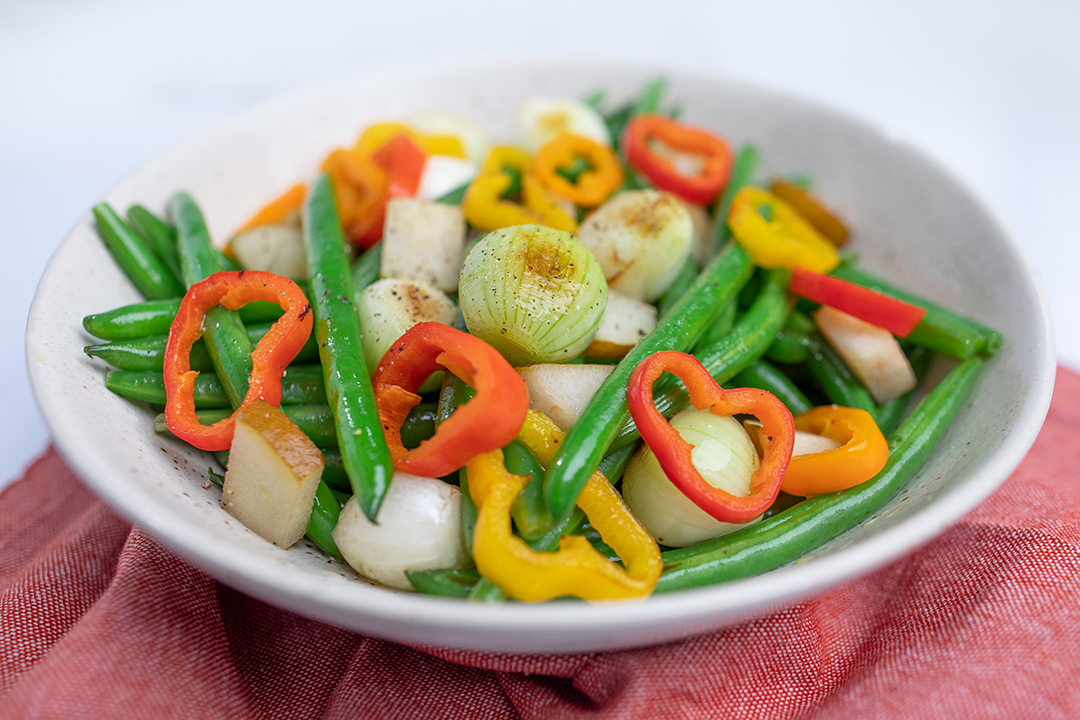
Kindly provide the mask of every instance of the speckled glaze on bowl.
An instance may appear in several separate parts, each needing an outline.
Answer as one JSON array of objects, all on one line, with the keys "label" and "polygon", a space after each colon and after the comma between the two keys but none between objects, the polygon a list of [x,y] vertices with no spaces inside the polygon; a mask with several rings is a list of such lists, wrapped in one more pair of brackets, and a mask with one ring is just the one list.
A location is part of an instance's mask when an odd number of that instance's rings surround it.
[{"label": "speckled glaze on bowl", "polygon": [[[218,508],[218,490],[204,486],[209,456],[153,432],[153,413],[108,393],[102,382],[105,366],[80,352],[92,339],[81,329],[81,317],[140,299],[99,242],[88,213],[59,248],[41,281],[27,327],[27,358],[35,394],[61,452],[85,483],[112,506],[189,561],[230,586],[292,611],[381,637],[431,645],[508,652],[594,651],[671,640],[756,617],[883,565],[939,533],[985,498],[1018,464],[1034,440],[1048,406],[1054,375],[1054,355],[1045,306],[1027,262],[993,217],[964,187],[918,150],[866,123],[810,102],[728,80],[669,70],[670,95],[686,107],[685,119],[723,132],[734,144],[752,140],[761,147],[761,174],[811,172],[817,189],[855,228],[855,245],[864,266],[1003,331],[1006,345],[989,363],[944,442],[909,485],[876,516],[790,566],[737,582],[651,598],[645,602],[592,605],[578,603],[482,605],[390,591],[358,580],[348,568],[328,560],[304,542],[285,552],[261,540]],[[618,63],[521,61],[516,63],[419,67],[343,80],[278,99],[195,138],[149,163],[109,193],[106,200],[121,209],[136,201],[161,211],[170,193],[185,188],[201,203],[214,236],[221,241],[269,197],[313,173],[329,148],[351,143],[366,124],[430,108],[448,109],[483,121],[498,137],[509,138],[516,106],[535,94],[576,96],[602,86],[615,98],[630,96],[659,69]]]}]

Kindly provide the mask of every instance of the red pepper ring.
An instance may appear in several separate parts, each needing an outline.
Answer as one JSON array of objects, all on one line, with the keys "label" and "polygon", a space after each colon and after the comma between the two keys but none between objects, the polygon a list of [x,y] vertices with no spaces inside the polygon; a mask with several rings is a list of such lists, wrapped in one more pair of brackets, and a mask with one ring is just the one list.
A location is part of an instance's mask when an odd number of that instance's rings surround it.
[{"label": "red pepper ring", "polygon": [[[631,166],[646,176],[658,189],[670,192],[693,204],[704,205],[711,203],[727,183],[732,169],[732,154],[727,142],[719,136],[705,129],[681,123],[661,115],[643,114],[634,117],[626,126],[623,136],[623,144],[627,159]],[[702,168],[697,175],[687,175],[681,172],[670,159],[656,152],[650,143],[656,139],[673,150],[695,156],[702,161]]]},{"label": "red pepper ring", "polygon": [[[479,338],[437,322],[423,322],[414,326],[399,338],[385,354],[373,374],[375,397],[388,446],[396,470],[429,477],[439,477],[459,469],[473,456],[501,448],[515,439],[523,424],[528,410],[528,393],[523,379],[497,350]],[[434,435],[412,450],[405,449],[401,440],[401,426],[409,412],[421,399],[415,392],[431,373],[441,369],[448,370],[473,388],[476,396],[457,408],[453,414],[438,426]]]},{"label": "red pepper ring", "polygon": [[240,407],[260,398],[275,406],[280,406],[282,373],[309,338],[313,323],[310,303],[297,285],[286,277],[263,271],[217,272],[190,287],[183,299],[168,336],[163,372],[167,396],[165,412],[167,426],[175,436],[202,450],[215,451],[228,449],[231,445],[235,424],[234,415],[210,425],[202,425],[196,416],[193,392],[195,379],[199,373],[190,369],[190,354],[193,344],[201,337],[203,320],[208,310],[218,305],[233,311],[256,299],[278,304],[284,313],[258,342],[252,354],[252,367],[248,390]]},{"label": "red pepper ring", "polygon": [[[775,500],[791,457],[794,440],[793,417],[784,404],[770,393],[752,388],[724,389],[719,386],[700,362],[693,355],[672,351],[662,351],[649,356],[635,369],[629,381],[628,400],[630,412],[643,438],[656,457],[667,476],[678,489],[700,508],[720,522],[745,523],[761,515]],[[698,409],[708,409],[715,415],[751,414],[760,421],[768,441],[760,465],[751,478],[749,496],[735,496],[708,483],[693,464],[691,454],[694,446],[684,440],[656,408],[652,393],[653,384],[665,370],[680,378],[688,390],[691,403]]]}]

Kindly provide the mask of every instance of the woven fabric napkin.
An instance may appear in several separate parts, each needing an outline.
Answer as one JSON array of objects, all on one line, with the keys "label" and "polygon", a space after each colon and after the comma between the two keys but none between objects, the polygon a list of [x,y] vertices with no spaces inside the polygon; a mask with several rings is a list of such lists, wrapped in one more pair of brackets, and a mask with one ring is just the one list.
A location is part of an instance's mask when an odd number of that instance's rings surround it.
[{"label": "woven fabric napkin", "polygon": [[1080,716],[1080,415],[1080,376],[1061,368],[1047,424],[1024,463],[992,497],[933,542],[883,569],[769,616],[718,632],[650,648],[567,656],[520,656],[409,647],[353,633],[274,608],[228,588],[178,559],[137,528],[132,528],[83,488],[52,449],[0,496],[0,718],[594,718],[944,718],[1064,718]]}]

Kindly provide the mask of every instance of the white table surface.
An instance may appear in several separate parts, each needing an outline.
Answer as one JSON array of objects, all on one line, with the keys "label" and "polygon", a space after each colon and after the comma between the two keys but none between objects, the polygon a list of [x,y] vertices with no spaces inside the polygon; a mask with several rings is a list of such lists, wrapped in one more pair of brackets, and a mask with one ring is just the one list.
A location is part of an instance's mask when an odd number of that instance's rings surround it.
[{"label": "white table surface", "polygon": [[780,0],[770,3],[688,1],[596,3],[560,0],[537,3],[402,1],[381,5],[333,0],[314,2],[192,0],[147,3],[134,0],[57,0],[33,3],[0,2],[0,233],[7,260],[0,264],[0,289],[5,303],[0,393],[5,407],[0,434],[0,486],[47,448],[49,435],[35,405],[26,375],[23,340],[26,318],[38,277],[72,224],[111,187],[139,165],[188,136],[265,99],[324,78],[429,58],[531,56],[553,53],[654,62],[659,66],[693,67],[815,98],[884,126],[928,151],[975,190],[1019,241],[1040,278],[1055,323],[1060,361],[1080,369],[1080,326],[1072,316],[1080,302],[1080,243],[1074,211],[1080,194],[1080,74],[1080,4],[1058,0],[915,0],[905,3],[869,3],[856,0]]}]

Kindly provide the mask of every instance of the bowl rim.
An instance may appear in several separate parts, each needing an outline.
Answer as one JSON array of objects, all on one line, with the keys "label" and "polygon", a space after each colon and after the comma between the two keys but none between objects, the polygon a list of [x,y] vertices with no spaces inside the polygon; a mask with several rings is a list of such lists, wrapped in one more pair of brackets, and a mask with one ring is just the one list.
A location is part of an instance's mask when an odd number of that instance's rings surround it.
[{"label": "bowl rim", "polygon": [[[185,520],[162,513],[148,513],[109,480],[108,454],[80,452],[71,438],[71,422],[59,414],[57,393],[47,385],[48,368],[32,361],[41,347],[43,311],[39,296],[52,285],[71,240],[91,215],[85,214],[49,261],[29,313],[26,337],[27,360],[33,393],[62,456],[91,489],[124,517],[143,528],[168,548],[228,585],[292,611],[376,635],[390,623],[392,638],[426,644],[442,629],[478,633],[476,644],[450,643],[455,647],[485,650],[492,644],[479,638],[487,632],[539,632],[555,627],[561,632],[606,629],[609,633],[641,624],[650,625],[657,639],[671,639],[664,627],[713,626],[718,615],[736,622],[818,593],[895,560],[934,537],[986,498],[1019,464],[1034,441],[1048,409],[1054,381],[1053,339],[1045,296],[1023,250],[989,207],[965,184],[939,162],[892,132],[846,112],[793,94],[693,69],[594,58],[585,61],[597,67],[730,85],[813,108],[869,130],[885,142],[899,144],[965,193],[998,231],[1028,279],[1041,313],[1044,362],[1016,422],[1023,428],[1010,434],[993,455],[993,469],[986,460],[963,485],[942,491],[917,514],[856,543],[805,563],[797,562],[751,578],[651,597],[645,602],[531,605],[510,603],[495,607],[430,596],[391,592],[365,584],[325,583],[312,593],[312,579],[260,561],[264,554],[235,548],[223,553],[211,539],[188,530]],[[107,198],[147,169],[163,165],[212,137],[246,125],[251,119],[334,89],[374,82],[399,82],[417,78],[419,74],[458,76],[474,71],[490,61],[467,60],[446,63],[418,62],[340,77],[281,94],[185,139],[149,161],[106,193]],[[513,64],[522,69],[539,67],[558,73],[580,64],[583,60],[518,58]],[[640,637],[626,642],[612,641],[601,644],[606,649],[650,643]],[[362,618],[355,616],[359,599],[363,604]],[[595,643],[569,650],[598,649]],[[447,609],[453,607],[452,624],[446,621]],[[417,628],[418,632],[401,632],[402,626]]]}]

